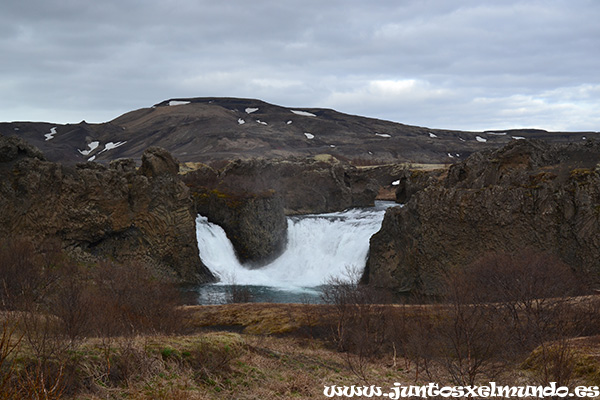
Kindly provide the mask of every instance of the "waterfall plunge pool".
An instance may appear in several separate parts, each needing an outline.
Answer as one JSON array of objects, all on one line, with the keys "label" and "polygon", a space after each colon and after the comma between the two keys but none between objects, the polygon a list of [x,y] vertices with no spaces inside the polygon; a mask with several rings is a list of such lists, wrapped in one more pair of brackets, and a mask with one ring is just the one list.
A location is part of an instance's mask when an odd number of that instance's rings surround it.
[{"label": "waterfall plunge pool", "polygon": [[196,288],[198,304],[221,304],[233,301],[273,302],[278,303],[320,303],[322,291],[331,278],[346,281],[357,278],[364,269],[368,253],[370,237],[380,229],[385,210],[398,203],[383,201],[377,201],[374,207],[350,209],[342,212],[293,216],[287,218],[288,240],[286,247],[281,256],[269,264],[257,269],[249,269],[238,261],[231,243],[220,226],[208,222],[206,217],[198,216],[196,222],[199,251],[203,262],[219,280],[219,283],[202,285]]}]

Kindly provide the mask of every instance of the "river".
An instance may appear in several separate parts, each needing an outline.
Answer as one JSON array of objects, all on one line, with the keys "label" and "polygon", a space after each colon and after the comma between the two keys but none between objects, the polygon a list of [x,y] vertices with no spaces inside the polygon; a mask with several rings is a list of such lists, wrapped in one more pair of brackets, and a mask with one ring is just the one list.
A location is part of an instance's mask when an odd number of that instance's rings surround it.
[{"label": "river", "polygon": [[323,288],[332,278],[347,281],[358,278],[364,269],[368,253],[370,237],[380,229],[386,208],[399,205],[392,202],[378,201],[374,207],[349,209],[345,211],[323,214],[313,214],[288,217],[288,242],[281,256],[269,264],[259,269],[251,269],[246,267],[237,260],[233,247],[222,228],[209,222],[206,217],[200,216],[196,219],[198,245],[202,261],[220,281],[215,284],[203,285],[197,288],[199,304],[220,304],[229,301],[233,289],[243,293],[256,302],[268,302],[291,303],[305,302],[318,303]]}]

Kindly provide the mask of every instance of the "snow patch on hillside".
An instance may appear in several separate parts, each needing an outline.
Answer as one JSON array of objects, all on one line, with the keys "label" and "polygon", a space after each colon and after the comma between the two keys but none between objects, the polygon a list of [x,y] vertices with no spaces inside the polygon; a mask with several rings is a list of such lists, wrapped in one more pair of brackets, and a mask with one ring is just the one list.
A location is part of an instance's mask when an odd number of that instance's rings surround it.
[{"label": "snow patch on hillside", "polygon": [[106,151],[114,149],[121,146],[127,142],[127,141],[122,141],[114,143],[115,142],[107,142],[103,150],[99,153],[97,154],[100,154]]},{"label": "snow patch on hillside", "polygon": [[190,104],[190,101],[183,101],[171,100],[168,105],[170,106],[174,106]]},{"label": "snow patch on hillside", "polygon": [[47,141],[52,139],[55,137],[53,136],[57,134],[57,129],[58,128],[55,127],[51,128],[50,133],[45,134],[45,141]]},{"label": "snow patch on hillside", "polygon": [[247,108],[246,107],[245,111],[248,115],[249,114],[253,113],[259,110],[259,108],[249,108],[251,107]]},{"label": "snow patch on hillside", "polygon": [[78,150],[82,155],[86,156],[88,155],[99,146],[100,142],[98,141],[93,141],[88,144],[88,149],[86,150]]},{"label": "snow patch on hillside", "polygon": [[316,115],[312,113],[304,111],[298,110],[291,110],[291,112],[297,115],[313,117],[316,117]]}]

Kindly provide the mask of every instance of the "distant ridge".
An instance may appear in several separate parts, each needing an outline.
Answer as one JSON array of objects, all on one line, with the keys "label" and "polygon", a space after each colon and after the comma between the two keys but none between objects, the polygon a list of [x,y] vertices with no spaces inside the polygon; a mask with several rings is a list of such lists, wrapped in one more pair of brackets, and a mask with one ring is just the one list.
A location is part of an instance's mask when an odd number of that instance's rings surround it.
[{"label": "distant ridge", "polygon": [[166,149],[182,162],[210,162],[235,159],[304,157],[327,154],[362,165],[401,162],[424,163],[452,163],[480,150],[500,147],[513,140],[538,139],[554,143],[578,142],[600,138],[598,132],[550,132],[534,129],[491,130],[482,132],[473,132],[425,128],[342,113],[329,109],[305,107],[283,107],[255,99],[202,97],[204,98],[176,98],[165,100],[150,107],[128,112],[109,122],[98,124],[79,123],[62,125],[49,123],[29,122],[0,123],[0,134],[6,136],[19,136],[42,150],[50,160],[67,163],[91,161],[105,162],[122,157],[139,159],[145,149],[151,146],[159,146]]}]

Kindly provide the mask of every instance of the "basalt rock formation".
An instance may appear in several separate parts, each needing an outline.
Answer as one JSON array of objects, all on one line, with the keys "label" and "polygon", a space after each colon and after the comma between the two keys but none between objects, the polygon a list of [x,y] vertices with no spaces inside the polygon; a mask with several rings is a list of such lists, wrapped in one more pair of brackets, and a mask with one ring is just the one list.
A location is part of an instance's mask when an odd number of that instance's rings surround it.
[{"label": "basalt rock formation", "polygon": [[259,266],[273,260],[283,252],[287,241],[287,221],[285,216],[283,198],[271,190],[252,192],[219,186],[219,175],[217,171],[207,166],[202,166],[192,172],[183,175],[184,181],[190,189],[196,213],[207,217],[209,221],[222,227],[233,246],[240,261],[252,266]]},{"label": "basalt rock formation", "polygon": [[304,159],[272,160],[258,159],[233,161],[211,178],[201,171],[198,176],[195,172],[186,175],[185,181],[194,176],[201,186],[230,193],[255,195],[273,192],[281,196],[284,200],[285,214],[290,215],[339,211],[351,207],[373,206],[379,187],[378,183],[371,178],[361,173],[357,168],[339,161],[332,157],[317,157]]},{"label": "basalt rock formation", "polygon": [[80,260],[92,262],[100,258],[110,258],[120,262],[141,261],[164,276],[170,276],[181,282],[195,283],[213,281],[214,277],[199,260],[192,204],[188,189],[177,176],[177,164],[168,152],[158,148],[148,149],[144,154],[141,168],[138,172],[134,161],[125,159],[112,161],[109,166],[92,163],[86,163],[68,166],[46,161],[40,152],[20,139],[0,137],[0,238],[21,236],[37,242],[50,237],[59,239],[64,249]]},{"label": "basalt rock formation", "polygon": [[474,154],[465,161],[451,166],[446,176],[413,194],[403,208],[395,207],[387,211],[380,231],[372,237],[369,256],[363,282],[401,292],[416,291],[428,294],[439,293],[443,274],[453,268],[459,268],[490,252],[513,252],[523,249],[547,252],[557,256],[590,282],[598,283],[600,275],[600,144],[592,141],[576,145],[553,145],[539,141],[516,141],[500,149]]}]

